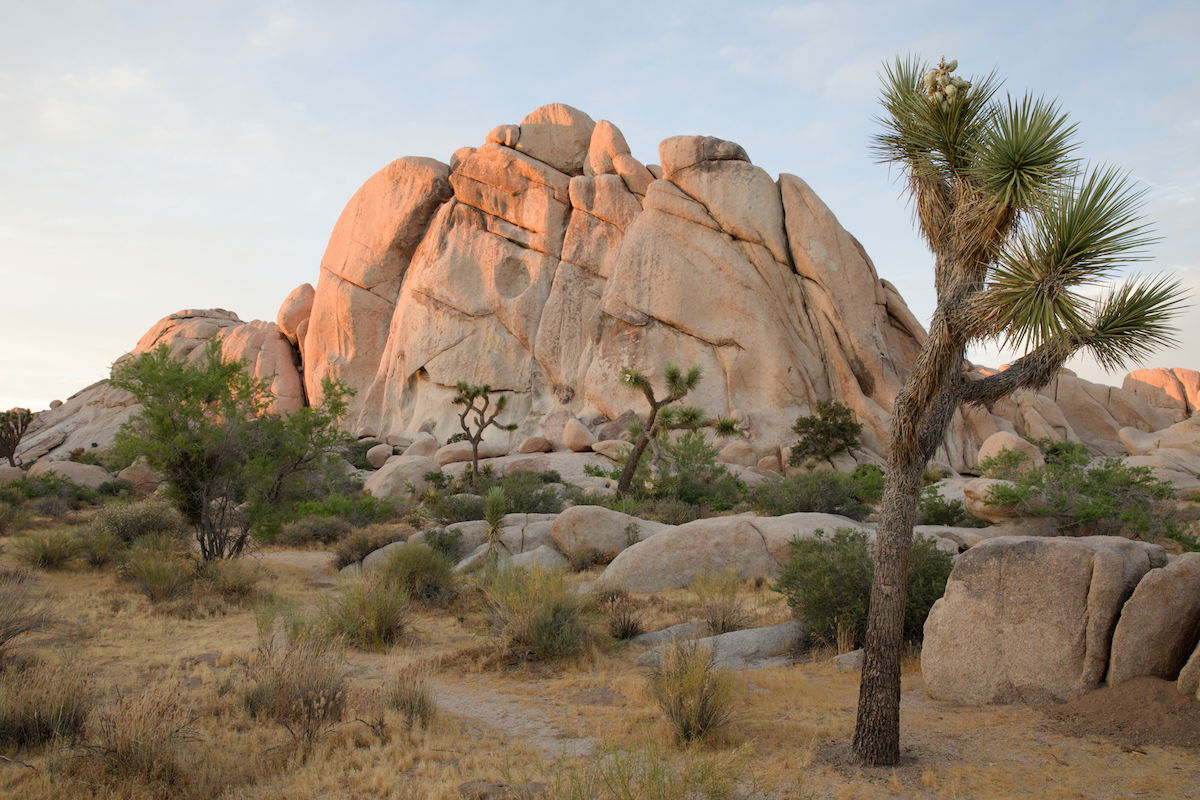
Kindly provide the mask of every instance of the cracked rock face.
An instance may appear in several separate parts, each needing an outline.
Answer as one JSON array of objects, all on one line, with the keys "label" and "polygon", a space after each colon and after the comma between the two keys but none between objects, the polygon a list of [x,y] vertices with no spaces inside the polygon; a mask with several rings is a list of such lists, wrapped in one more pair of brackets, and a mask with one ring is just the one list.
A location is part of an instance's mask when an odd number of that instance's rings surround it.
[{"label": "cracked rock face", "polygon": [[[488,438],[507,446],[538,435],[557,443],[565,419],[578,419],[595,431],[644,407],[644,398],[618,383],[626,367],[660,376],[666,365],[701,366],[705,376],[689,401],[710,413],[743,421],[758,459],[795,440],[789,426],[826,398],[848,405],[865,425],[860,463],[880,461],[892,402],[926,335],[895,288],[879,277],[864,249],[801,178],[785,174],[775,181],[735,143],[706,136],[673,136],[659,145],[660,166],[638,162],[617,126],[562,104],[551,104],[490,132],[480,146],[457,149],[449,165],[427,158],[399,158],[369,178],[348,202],[331,234],[315,288],[303,283],[282,302],[276,323],[243,322],[227,310],[183,311],[163,319],[143,337],[134,354],[165,341],[180,358],[193,357],[208,338],[221,337],[225,354],[243,358],[257,377],[270,377],[279,411],[318,401],[324,378],[339,379],[355,391],[345,425],[358,436],[411,438],[425,430],[442,442],[459,430],[451,400],[459,380],[511,393],[503,421],[519,425],[514,434],[491,430]],[[997,431],[1082,441],[1105,455],[1125,452],[1116,433],[1124,428],[1147,432],[1164,428],[1191,399],[1165,401],[1152,391],[1099,386],[1065,373],[1041,393],[1021,392],[989,409],[963,409],[955,415],[937,460],[959,471],[974,467],[979,444]],[[129,411],[127,398],[103,385],[40,417],[23,460],[66,457],[66,443],[109,441]]]}]

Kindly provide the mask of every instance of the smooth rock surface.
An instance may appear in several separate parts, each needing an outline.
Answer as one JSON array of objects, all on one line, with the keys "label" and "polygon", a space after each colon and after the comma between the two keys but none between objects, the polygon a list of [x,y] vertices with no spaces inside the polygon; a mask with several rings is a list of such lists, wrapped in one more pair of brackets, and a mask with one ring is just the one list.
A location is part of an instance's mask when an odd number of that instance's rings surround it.
[{"label": "smooth rock surface", "polygon": [[429,484],[424,475],[441,470],[439,464],[429,457],[404,455],[390,458],[382,467],[367,478],[363,488],[365,492],[381,499],[403,499],[408,497],[410,487],[420,490]]},{"label": "smooth rock surface", "polygon": [[1173,558],[1166,566],[1149,571],[1141,580],[1122,610],[1113,635],[1107,681],[1111,686],[1139,676],[1148,675],[1174,681],[1200,640],[1200,553],[1188,552]]},{"label": "smooth rock surface", "polygon": [[51,474],[57,475],[89,489],[96,489],[102,484],[112,480],[113,476],[100,466],[69,461],[60,461],[42,460],[35,463],[28,471],[29,477],[36,477]]},{"label": "smooth rock surface", "polygon": [[[714,665],[720,668],[735,669],[753,668],[757,666],[773,666],[784,662],[799,649],[804,630],[802,625],[794,620],[762,628],[746,629],[698,639],[697,646],[711,651]],[[653,666],[659,662],[662,648],[670,645],[660,645],[637,657],[636,663],[643,666]]]}]

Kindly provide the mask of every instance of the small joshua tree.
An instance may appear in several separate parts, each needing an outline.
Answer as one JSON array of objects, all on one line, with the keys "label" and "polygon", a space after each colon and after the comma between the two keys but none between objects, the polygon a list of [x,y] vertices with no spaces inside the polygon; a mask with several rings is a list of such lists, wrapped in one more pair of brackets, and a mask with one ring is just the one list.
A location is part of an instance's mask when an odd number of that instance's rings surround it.
[{"label": "small joshua tree", "polygon": [[8,411],[0,412],[0,456],[7,458],[10,466],[16,467],[15,455],[16,449],[33,418],[31,410],[22,408],[14,408]]},{"label": "small joshua tree", "polygon": [[486,429],[493,426],[501,430],[510,431],[517,429],[517,424],[501,424],[496,420],[506,407],[508,397],[502,394],[497,396],[493,405],[492,396],[493,391],[489,385],[471,385],[465,382],[459,382],[456,387],[457,392],[452,402],[463,407],[459,417],[460,426],[464,434],[463,439],[471,443],[472,455],[471,486],[476,494],[479,490],[478,478],[479,468],[479,444]]},{"label": "small joshua tree", "polygon": [[684,398],[698,383],[702,374],[700,366],[693,366],[685,373],[676,365],[668,365],[664,371],[667,394],[660,398],[656,396],[650,379],[639,371],[628,369],[622,373],[621,382],[627,386],[642,391],[651,409],[645,421],[638,420],[630,427],[634,437],[634,445],[618,481],[617,494],[623,496],[628,493],[643,455],[648,447],[654,447],[656,461],[659,457],[659,435],[671,430],[686,429],[694,430],[703,427],[714,427],[722,437],[739,433],[737,422],[727,419],[710,420],[701,409],[691,406],[668,407]]}]

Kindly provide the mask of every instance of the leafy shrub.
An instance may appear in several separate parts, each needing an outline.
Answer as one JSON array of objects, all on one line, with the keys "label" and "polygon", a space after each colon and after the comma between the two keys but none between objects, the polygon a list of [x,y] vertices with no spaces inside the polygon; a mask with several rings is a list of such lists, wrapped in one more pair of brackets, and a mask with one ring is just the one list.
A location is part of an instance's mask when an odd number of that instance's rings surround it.
[{"label": "leafy shrub", "polygon": [[1171,485],[1154,477],[1150,468],[1130,466],[1118,458],[1091,459],[1085,446],[1078,443],[1041,440],[1037,442],[1045,455],[1046,465],[1029,469],[1010,484],[998,484],[992,490],[986,502],[997,504],[1015,504],[1024,514],[1054,518],[1063,532],[1073,535],[1173,536],[1179,529],[1171,503],[1175,494]]},{"label": "leafy shrub", "polygon": [[481,588],[495,626],[502,638],[509,653],[522,658],[548,662],[578,657],[594,640],[590,624],[591,609],[586,599],[572,590],[560,572],[514,567],[503,569],[493,567],[485,575]]},{"label": "leafy shrub", "polygon": [[1013,480],[1017,479],[1028,466],[1029,456],[1023,451],[1005,448],[996,454],[978,461],[977,470],[981,476],[994,479]]},{"label": "leafy shrub", "polygon": [[456,562],[460,553],[462,534],[461,530],[454,528],[448,529],[431,529],[425,533],[425,544],[436,552],[441,554],[452,563]]},{"label": "leafy shrub", "polygon": [[436,715],[437,708],[429,681],[430,670],[412,661],[396,668],[385,687],[382,698],[385,708],[398,712],[409,728],[428,728]]},{"label": "leafy shrub", "polygon": [[393,584],[385,574],[374,572],[355,576],[341,583],[339,594],[326,596],[318,614],[317,625],[320,631],[356,647],[371,650],[384,650],[400,640],[406,632],[409,621],[409,598],[403,587]]},{"label": "leafy shrub", "polygon": [[817,414],[798,418],[792,429],[800,437],[792,447],[789,463],[793,466],[802,466],[813,460],[829,460],[834,456],[858,447],[863,426],[855,420],[850,409],[837,400],[817,401]]},{"label": "leafy shrub", "polygon": [[397,526],[377,525],[354,531],[343,539],[338,545],[335,551],[335,568],[340,569],[355,563],[360,563],[367,555],[384,546],[406,538],[409,533]]},{"label": "leafy shrub", "polygon": [[184,758],[179,745],[193,735],[186,727],[188,719],[187,711],[182,705],[178,687],[167,685],[152,688],[135,695],[120,695],[112,707],[99,714],[96,730],[101,758],[110,774],[164,786],[179,783],[184,772]]},{"label": "leafy shrub", "polygon": [[945,500],[933,485],[923,487],[918,497],[916,525],[940,525],[956,527],[982,527],[986,524],[967,513],[962,500]]},{"label": "leafy shrub", "polygon": [[689,504],[703,506],[719,511],[730,509],[744,497],[746,490],[745,484],[716,461],[720,449],[708,442],[703,432],[698,430],[687,430],[672,442],[669,438],[661,445],[668,465],[659,479],[653,483],[652,496],[677,500]]},{"label": "leafy shrub", "polygon": [[343,518],[327,516],[308,516],[289,523],[282,528],[278,536],[279,541],[290,546],[300,546],[313,544],[328,545],[334,544],[354,530],[352,525]]},{"label": "leafy shrub", "polygon": [[189,590],[196,574],[193,564],[173,553],[150,547],[134,547],[129,553],[121,568],[121,574],[133,583],[137,589],[153,603],[161,603],[178,598]]},{"label": "leafy shrub", "polygon": [[79,553],[78,539],[72,531],[61,529],[47,529],[49,530],[27,532],[15,540],[12,547],[14,557],[20,562],[28,566],[49,570],[61,569]]},{"label": "leafy shrub", "polygon": [[97,512],[93,520],[92,527],[97,532],[112,535],[127,545],[144,536],[154,533],[165,533],[182,537],[187,528],[182,516],[174,506],[166,501],[158,498],[150,498],[145,500],[124,504],[114,504],[106,506]]},{"label": "leafy shrub", "polygon": [[851,477],[855,485],[855,496],[861,501],[870,505],[877,505],[882,498],[885,480],[885,475],[879,466],[872,464],[865,464],[857,467]]},{"label": "leafy shrub", "polygon": [[117,478],[101,483],[95,490],[97,495],[101,497],[127,499],[133,493],[134,485],[131,481],[125,479]]},{"label": "leafy shrub", "polygon": [[[52,508],[70,510],[95,502],[97,498],[96,492],[73,482],[55,473],[51,472],[37,476],[24,478],[11,484],[9,488],[17,490],[29,501],[49,501],[44,503],[34,503],[34,508]],[[51,514],[45,511],[38,511],[50,516],[61,516],[61,514]]]},{"label": "leafy shrub", "polygon": [[242,704],[252,718],[269,720],[280,724],[298,741],[311,744],[340,721],[345,715],[348,688],[346,672],[333,641],[317,636],[297,636],[284,645],[278,635],[265,636],[247,666],[248,685],[242,693]]},{"label": "leafy shrub", "polygon": [[753,489],[751,501],[756,509],[770,516],[776,516],[801,512],[817,512],[841,515],[857,520],[865,519],[872,509],[860,497],[861,485],[848,475],[829,470],[817,470],[790,476],[773,476]]},{"label": "leafy shrub", "polygon": [[81,534],[77,540],[80,555],[86,563],[93,567],[101,568],[107,566],[116,560],[123,550],[123,544],[117,537],[110,533],[93,531]]},{"label": "leafy shrub", "polygon": [[462,493],[447,494],[438,492],[434,494],[425,501],[425,507],[430,514],[444,524],[482,519],[484,515],[484,499],[476,494]]},{"label": "leafy shrub", "polygon": [[650,695],[663,711],[672,727],[677,742],[682,744],[705,739],[728,723],[732,715],[732,672],[715,667],[711,651],[698,645],[695,641],[674,639],[660,651],[658,663],[652,667],[648,677],[648,687]]},{"label": "leafy shrub", "polygon": [[702,517],[703,513],[701,506],[688,503],[683,500],[664,498],[644,501],[637,510],[636,516],[644,519],[656,521],[671,525],[678,525],[693,521]]},{"label": "leafy shrub", "polygon": [[719,573],[707,573],[696,578],[690,587],[701,603],[701,612],[712,635],[716,635],[742,629],[750,622],[750,616],[743,607],[738,597],[739,581],[736,571],[731,568]]},{"label": "leafy shrub", "polygon": [[557,472],[515,472],[499,479],[486,479],[481,475],[480,487],[484,494],[493,486],[498,486],[504,491],[507,502],[508,513],[560,513],[563,506],[563,501],[556,486],[550,485],[562,481]]},{"label": "leafy shrub", "polygon": [[38,663],[23,667],[13,664],[0,665],[0,745],[18,748],[30,748],[52,741],[75,742],[79,737],[93,705],[92,684],[82,671],[79,659],[64,659],[56,664]]},{"label": "leafy shrub", "polygon": [[357,470],[373,470],[374,468],[367,459],[367,452],[373,447],[383,442],[375,439],[363,439],[359,440],[349,440],[344,443],[337,453]]},{"label": "leafy shrub", "polygon": [[8,649],[13,641],[22,636],[42,630],[49,626],[53,620],[46,608],[38,591],[34,580],[29,573],[18,570],[0,570],[0,663],[2,663]]},{"label": "leafy shrub", "polygon": [[382,570],[385,580],[400,587],[413,599],[420,602],[431,603],[447,599],[452,594],[454,585],[453,565],[443,554],[425,545],[417,543],[405,543],[389,551],[388,558]]},{"label": "leafy shrub", "polygon": [[391,502],[365,493],[356,495],[342,494],[331,494],[319,500],[309,500],[298,502],[295,507],[295,512],[298,517],[316,517],[339,518],[353,527],[362,527],[375,523],[384,522],[395,516],[395,508]]},{"label": "leafy shrub", "polygon": [[[792,554],[772,588],[783,595],[812,638],[832,642],[841,635],[850,638],[856,647],[862,647],[865,635],[873,571],[871,551],[866,532],[841,527],[829,539],[819,529],[814,539],[791,542]],[[933,540],[917,536],[914,541],[910,556],[907,603],[905,611],[904,634],[909,641],[918,642],[922,639],[924,622],[933,603],[942,596],[953,564],[951,556],[937,548]]]}]

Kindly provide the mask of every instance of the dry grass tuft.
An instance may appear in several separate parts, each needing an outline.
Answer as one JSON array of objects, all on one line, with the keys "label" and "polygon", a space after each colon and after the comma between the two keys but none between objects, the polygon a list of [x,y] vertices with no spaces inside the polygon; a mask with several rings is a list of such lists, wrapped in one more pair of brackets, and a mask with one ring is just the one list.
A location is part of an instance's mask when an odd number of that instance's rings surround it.
[{"label": "dry grass tuft", "polygon": [[11,643],[19,637],[45,629],[52,623],[53,619],[38,591],[35,582],[29,574],[21,570],[8,570],[0,569],[0,662],[2,662]]},{"label": "dry grass tuft", "polygon": [[427,665],[416,662],[407,662],[398,665],[393,671],[384,688],[382,700],[385,708],[399,713],[408,728],[428,728],[436,716],[437,708],[430,682],[433,670]]},{"label": "dry grass tuft", "polygon": [[729,670],[716,668],[710,651],[691,640],[673,640],[661,651],[658,664],[652,668],[648,677],[648,689],[651,696],[665,714],[678,743],[687,743],[705,739],[729,723],[732,717],[732,697],[733,675]]},{"label": "dry grass tuft", "polygon": [[26,750],[54,740],[73,744],[79,737],[93,705],[91,682],[83,671],[77,658],[67,657],[56,663],[34,662],[28,665],[8,664],[0,667],[0,744]]},{"label": "dry grass tuft", "polygon": [[691,588],[699,600],[703,617],[713,635],[739,630],[748,626],[752,618],[743,606],[738,596],[740,581],[735,571],[730,569],[717,573],[707,573],[696,578]]},{"label": "dry grass tuft", "polygon": [[120,695],[112,705],[98,714],[95,726],[96,749],[107,772],[113,777],[132,779],[162,786],[170,786],[184,783],[186,768],[181,743],[195,738],[195,732],[188,727],[193,721],[182,704],[180,687],[162,683],[135,695]]},{"label": "dry grass tuft", "polygon": [[277,634],[263,640],[246,667],[249,684],[242,694],[243,706],[252,718],[270,720],[284,727],[296,741],[311,745],[344,718],[347,702],[347,677],[341,654],[333,641],[317,636],[300,636],[285,644],[280,642],[281,637]]}]

